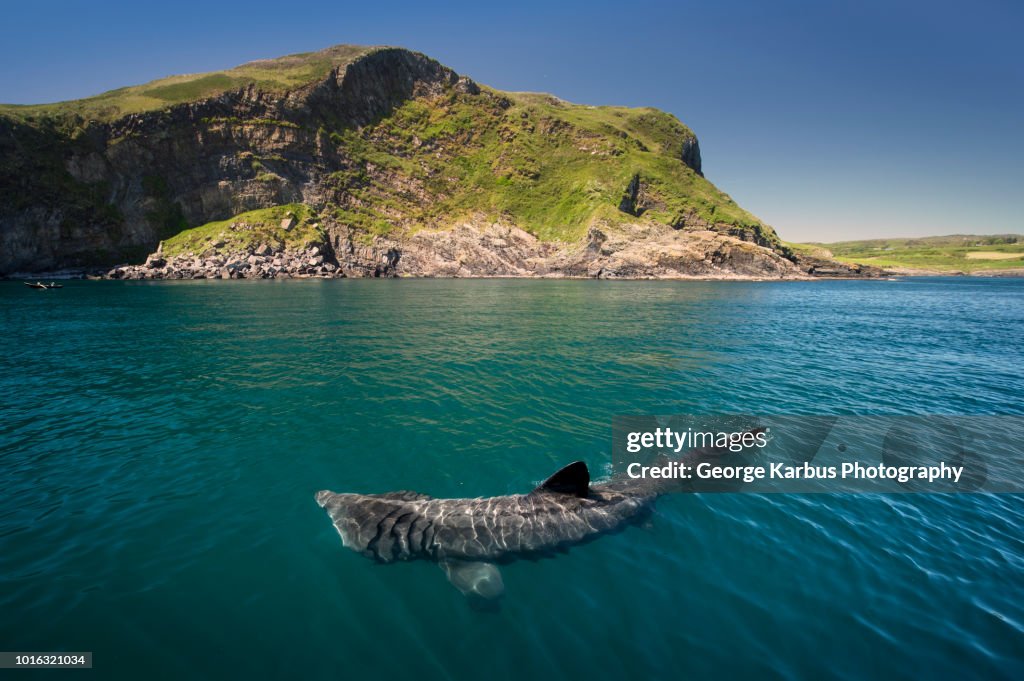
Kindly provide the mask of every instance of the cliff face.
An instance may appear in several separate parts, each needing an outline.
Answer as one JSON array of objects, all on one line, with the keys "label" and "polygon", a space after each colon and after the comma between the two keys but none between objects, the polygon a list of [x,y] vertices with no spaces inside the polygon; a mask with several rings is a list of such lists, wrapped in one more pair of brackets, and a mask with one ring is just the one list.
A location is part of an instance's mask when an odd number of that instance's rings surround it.
[{"label": "cliff face", "polygon": [[[255,208],[296,201],[322,202],[321,175],[344,164],[343,156],[321,131],[360,125],[386,115],[398,103],[448,87],[467,89],[474,87],[434,61],[402,50],[379,51],[330,73],[327,78],[284,95],[266,93],[253,86],[158,111],[129,114],[109,122],[70,117],[45,118],[34,124],[12,117],[0,117],[0,186],[4,187],[0,209],[0,272],[111,264],[147,254],[158,242],[187,228]],[[282,155],[280,181],[269,181],[254,169],[254,158]]]},{"label": "cliff face", "polygon": [[[229,72],[133,88],[62,105],[0,108],[0,274],[140,262],[163,241],[189,265],[186,276],[219,274],[236,261],[232,276],[248,276],[256,256],[255,276],[264,276],[284,254],[295,250],[293,232],[276,230],[245,242],[248,227],[240,220],[218,231],[207,224],[251,211],[289,204],[302,206],[321,262],[313,267],[299,266],[294,274],[392,275],[757,276],[800,276],[804,270],[769,229],[702,178],[697,137],[672,117],[657,111],[573,106],[548,96],[504,93],[483,88],[423,55],[400,49],[338,47],[325,52],[254,63]],[[128,269],[114,276],[175,276],[184,270],[172,257],[171,266]]]}]

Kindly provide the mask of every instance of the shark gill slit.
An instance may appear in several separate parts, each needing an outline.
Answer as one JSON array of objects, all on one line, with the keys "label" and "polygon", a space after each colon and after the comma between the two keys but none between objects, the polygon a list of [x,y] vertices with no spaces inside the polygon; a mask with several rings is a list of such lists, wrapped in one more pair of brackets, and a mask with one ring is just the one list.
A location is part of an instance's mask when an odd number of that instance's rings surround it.
[{"label": "shark gill slit", "polygon": [[385,532],[384,527],[385,523],[395,514],[403,510],[400,506],[390,511],[379,520],[376,527],[376,534],[367,545],[366,550],[378,559],[387,562],[392,562],[388,559],[385,559],[381,554],[379,544],[382,539]]}]

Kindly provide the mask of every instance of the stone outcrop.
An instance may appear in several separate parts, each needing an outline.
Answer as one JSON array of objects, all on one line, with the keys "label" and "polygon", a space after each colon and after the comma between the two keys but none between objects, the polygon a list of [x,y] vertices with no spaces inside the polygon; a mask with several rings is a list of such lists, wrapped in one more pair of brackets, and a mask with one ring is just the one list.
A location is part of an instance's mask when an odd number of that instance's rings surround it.
[{"label": "stone outcrop", "polygon": [[681,152],[681,157],[682,161],[700,175],[703,176],[699,143],[696,137],[688,137],[684,140]]},{"label": "stone outcrop", "polygon": [[801,264],[750,241],[709,229],[684,231],[663,225],[593,226],[582,241],[570,243],[543,242],[519,227],[497,223],[467,222],[445,231],[420,231],[400,240],[381,236],[370,240],[346,226],[328,225],[328,239],[303,250],[284,250],[265,243],[238,253],[215,249],[201,254],[189,253],[167,258],[158,251],[150,255],[143,265],[123,265],[112,269],[104,276],[115,279],[226,279],[386,277],[572,277],[612,279],[663,278],[728,278],[787,279],[821,276],[871,276],[881,273],[853,270],[817,273],[810,268],[822,266],[819,262]]},{"label": "stone outcrop", "polygon": [[880,268],[862,264],[844,263],[818,254],[802,253],[789,253],[789,257],[800,270],[815,278],[867,278],[878,277],[891,273]]},{"label": "stone outcrop", "polygon": [[332,259],[325,258],[319,247],[315,246],[300,251],[290,250],[276,250],[265,244],[254,251],[195,254],[186,254],[166,258],[158,254],[151,254],[143,265],[121,265],[110,270],[103,276],[110,279],[138,280],[147,279],[259,279],[325,277],[345,276]]}]

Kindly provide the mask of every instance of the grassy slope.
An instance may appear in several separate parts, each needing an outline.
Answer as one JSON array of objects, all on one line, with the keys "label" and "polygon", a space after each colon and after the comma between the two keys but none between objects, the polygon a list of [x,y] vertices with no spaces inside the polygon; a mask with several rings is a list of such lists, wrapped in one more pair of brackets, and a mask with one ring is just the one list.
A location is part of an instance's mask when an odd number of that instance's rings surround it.
[{"label": "grassy slope", "polygon": [[[825,249],[842,262],[861,263],[886,268],[901,268],[940,271],[951,271],[973,272],[1024,268],[1024,236],[1016,235],[975,236],[971,235],[953,235],[949,236],[908,239],[886,239],[839,242],[827,244],[801,244],[796,246],[803,248]],[[1016,257],[984,258],[988,254],[997,254]]]},{"label": "grassy slope", "polygon": [[[190,252],[200,254],[217,244],[216,248],[228,253],[240,252],[247,245],[265,243],[276,248],[302,249],[312,244],[322,243],[325,236],[314,211],[304,204],[287,204],[243,213],[228,220],[211,222],[201,226],[185,230],[164,242],[163,254],[173,256]],[[294,215],[296,225],[287,230],[282,227],[282,220]]]},{"label": "grassy slope", "polygon": [[[693,212],[710,221],[746,226],[760,225],[760,221],[686,166],[679,158],[684,140],[694,134],[671,115],[656,110],[572,105],[550,96],[485,90],[484,96],[457,95],[409,101],[384,120],[363,129],[335,132],[334,141],[352,156],[355,169],[338,175],[338,181],[356,200],[334,211],[337,218],[378,234],[397,224],[445,226],[474,213],[507,218],[546,240],[575,240],[595,221],[636,221],[635,217],[617,210],[632,175],[639,173],[655,204],[643,217],[669,223]],[[368,167],[398,176],[417,187],[432,199],[392,192],[374,179]]]},{"label": "grassy slope", "polygon": [[332,68],[346,64],[375,48],[341,45],[320,51],[251,62],[225,71],[172,76],[141,85],[121,88],[80,100],[34,105],[0,104],[0,113],[28,119],[47,116],[78,115],[86,119],[111,120],[127,114],[161,110],[177,104],[204,99],[253,84],[267,92],[284,92],[324,78]]},{"label": "grassy slope", "polygon": [[[637,218],[617,210],[630,179],[639,172],[649,205],[642,219],[671,224],[692,213],[708,221],[756,229],[769,240],[776,239],[773,231],[680,161],[682,143],[694,134],[673,116],[655,109],[573,105],[546,94],[507,93],[485,88],[481,96],[450,92],[439,97],[411,99],[378,123],[359,129],[325,130],[349,162],[330,177],[338,203],[317,207],[322,213],[375,235],[399,228],[446,227],[470,215],[510,221],[546,240],[576,240],[595,222],[637,222]],[[223,72],[173,77],[76,101],[34,106],[0,106],[0,113],[36,122],[68,115],[109,120],[131,112],[158,110],[250,84],[280,93],[323,78],[332,69],[376,48],[338,46],[324,51],[254,62]],[[263,169],[287,176],[284,158]],[[212,238],[222,230],[219,223],[200,232]]]}]

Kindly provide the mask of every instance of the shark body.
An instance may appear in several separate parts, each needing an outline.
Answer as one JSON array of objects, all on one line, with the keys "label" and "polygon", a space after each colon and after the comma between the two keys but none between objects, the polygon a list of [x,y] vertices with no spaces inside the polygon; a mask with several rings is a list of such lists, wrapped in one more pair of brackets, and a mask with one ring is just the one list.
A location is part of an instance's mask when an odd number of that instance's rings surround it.
[{"label": "shark body", "polygon": [[[634,478],[621,475],[591,486],[587,464],[579,460],[562,468],[529,493],[482,498],[438,499],[415,492],[403,491],[380,494],[335,493],[326,490],[316,493],[316,502],[327,511],[345,546],[382,563],[422,559],[437,562],[451,581],[464,595],[486,599],[501,597],[504,589],[498,565],[522,558],[541,558],[624,528],[648,517],[658,496],[681,488],[677,480]],[[690,450],[682,459],[692,465],[703,459],[720,460],[728,451],[711,449]]]}]

